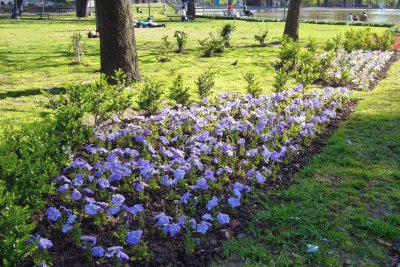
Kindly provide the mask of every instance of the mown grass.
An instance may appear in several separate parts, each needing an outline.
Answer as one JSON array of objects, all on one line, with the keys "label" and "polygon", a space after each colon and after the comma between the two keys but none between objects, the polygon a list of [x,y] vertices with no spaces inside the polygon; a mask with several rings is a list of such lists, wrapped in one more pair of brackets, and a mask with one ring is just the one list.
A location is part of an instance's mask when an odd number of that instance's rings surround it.
[{"label": "mown grass", "polygon": [[[41,90],[49,90],[53,93],[60,93],[65,84],[93,80],[99,78],[99,40],[86,38],[87,31],[95,29],[95,17],[77,20],[73,14],[53,15],[50,20],[39,20],[36,15],[25,16],[20,22],[7,19],[0,19],[0,111],[2,115],[0,119],[0,125],[17,125],[49,116],[49,112],[39,106]],[[185,78],[185,82],[194,89],[194,83],[199,74],[210,68],[217,72],[216,83],[217,91],[242,91],[245,84],[241,74],[253,72],[261,82],[267,93],[272,87],[274,72],[270,65],[276,57],[278,50],[277,46],[259,47],[254,39],[255,34],[267,27],[269,31],[268,42],[275,42],[279,40],[283,31],[284,23],[263,23],[239,21],[234,22],[237,26],[232,38],[232,47],[220,56],[209,58],[202,57],[198,40],[206,38],[209,32],[215,33],[227,21],[200,19],[190,23],[170,22],[167,17],[161,15],[161,5],[151,7],[156,20],[167,23],[167,28],[141,29],[135,29],[139,60],[139,67],[142,74],[150,79],[163,81],[166,91],[178,73],[182,73]],[[174,34],[175,30],[182,30],[190,34],[185,55],[174,54],[171,62],[161,63],[157,61],[161,39],[164,35],[168,35],[171,42],[175,45]],[[301,24],[300,29],[301,41],[305,42],[309,37],[315,38],[319,43],[334,35],[347,31],[352,26],[344,26]],[[68,50],[72,35],[79,32],[85,37],[85,54],[82,65],[71,65],[71,54]],[[135,19],[142,19],[148,15],[145,5],[141,5],[143,13],[138,14],[134,13]],[[373,28],[377,32],[383,32],[385,28]],[[237,66],[230,66],[235,60],[239,60]],[[173,13],[168,9],[168,14]]]},{"label": "mown grass", "polygon": [[[227,257],[239,257],[250,266],[260,265],[277,266],[343,266],[390,266],[389,247],[383,243],[400,245],[400,104],[400,96],[398,74],[400,70],[400,63],[396,62],[392,68],[387,79],[381,82],[374,91],[358,95],[364,99],[359,103],[356,111],[328,141],[326,146],[321,153],[313,157],[310,162],[296,177],[296,184],[285,190],[276,190],[264,196],[261,201],[266,205],[266,209],[256,213],[249,224],[248,235],[243,239],[234,239],[226,244],[224,252]],[[319,249],[315,254],[306,252],[306,244],[319,245]]]}]

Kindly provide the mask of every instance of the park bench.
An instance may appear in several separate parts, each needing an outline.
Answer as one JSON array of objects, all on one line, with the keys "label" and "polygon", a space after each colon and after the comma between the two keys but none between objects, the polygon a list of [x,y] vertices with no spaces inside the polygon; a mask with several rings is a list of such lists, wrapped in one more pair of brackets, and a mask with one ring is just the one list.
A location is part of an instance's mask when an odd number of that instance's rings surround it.
[{"label": "park bench", "polygon": [[40,16],[40,19],[43,19],[43,17],[47,17],[48,20],[50,18],[50,14],[48,13],[37,13],[36,15]]}]

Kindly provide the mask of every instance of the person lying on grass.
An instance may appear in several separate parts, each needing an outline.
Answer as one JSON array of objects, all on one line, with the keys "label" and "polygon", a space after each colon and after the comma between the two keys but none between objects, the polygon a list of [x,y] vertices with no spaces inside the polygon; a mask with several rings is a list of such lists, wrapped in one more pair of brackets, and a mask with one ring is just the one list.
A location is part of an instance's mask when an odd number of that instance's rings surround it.
[{"label": "person lying on grass", "polygon": [[149,17],[146,21],[138,20],[140,21],[134,20],[133,21],[133,26],[139,28],[145,28],[162,27],[166,27],[166,25],[164,24],[158,24],[153,21],[151,17]]}]

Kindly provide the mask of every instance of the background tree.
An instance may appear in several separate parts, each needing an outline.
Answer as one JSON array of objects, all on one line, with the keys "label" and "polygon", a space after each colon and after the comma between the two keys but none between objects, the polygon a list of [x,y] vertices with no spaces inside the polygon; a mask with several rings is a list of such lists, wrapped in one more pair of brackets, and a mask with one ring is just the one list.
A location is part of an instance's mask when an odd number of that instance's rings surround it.
[{"label": "background tree", "polygon": [[191,17],[192,20],[195,20],[195,0],[189,0],[187,15],[190,17]]},{"label": "background tree", "polygon": [[14,0],[14,4],[13,6],[11,18],[14,19],[20,19],[20,18],[22,14],[23,8],[23,4],[24,0]]},{"label": "background tree", "polygon": [[290,36],[293,40],[297,41],[299,37],[298,38],[299,21],[300,7],[301,9],[302,0],[291,0],[289,3],[288,12],[285,25],[284,34]]},{"label": "background tree", "polygon": [[76,0],[76,15],[78,18],[83,17],[87,17],[88,15],[88,4],[89,0]]},{"label": "background tree", "polygon": [[122,69],[130,80],[141,81],[141,76],[138,67],[136,46],[134,32],[133,21],[130,6],[128,0],[96,0],[96,8],[97,24],[100,35],[101,72],[109,76],[114,75],[115,70]]}]

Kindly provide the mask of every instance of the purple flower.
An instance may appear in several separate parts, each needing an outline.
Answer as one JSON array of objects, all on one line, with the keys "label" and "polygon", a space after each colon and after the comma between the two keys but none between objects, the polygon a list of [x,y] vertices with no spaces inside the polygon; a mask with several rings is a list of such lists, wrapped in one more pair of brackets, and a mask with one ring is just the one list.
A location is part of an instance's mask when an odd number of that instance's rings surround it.
[{"label": "purple flower", "polygon": [[266,177],[262,175],[258,170],[256,173],[256,179],[258,183],[264,183],[266,181]]},{"label": "purple flower", "polygon": [[63,225],[62,229],[61,230],[63,234],[64,232],[64,234],[69,232],[69,231],[73,229],[73,226],[72,225],[67,223],[68,224]]},{"label": "purple flower", "polygon": [[112,216],[116,214],[120,211],[120,208],[118,207],[114,207],[110,209],[109,209],[106,214],[109,216]]},{"label": "purple flower", "polygon": [[141,239],[143,231],[142,230],[138,230],[136,231],[131,231],[127,233],[127,243],[130,245],[136,245]]},{"label": "purple flower", "polygon": [[83,179],[84,175],[82,174],[78,174],[80,175],[77,175],[75,179],[72,180],[72,184],[73,186],[77,186],[78,187],[83,185]]},{"label": "purple flower", "polygon": [[122,251],[123,248],[120,246],[112,246],[114,247],[109,247],[105,253],[104,256],[108,258],[109,258],[113,257],[116,253]]},{"label": "purple flower", "polygon": [[122,179],[122,173],[118,172],[116,172],[112,174],[109,179],[111,183],[112,182],[118,181]]},{"label": "purple flower", "polygon": [[196,219],[190,219],[189,222],[190,226],[195,230],[197,226],[197,224],[195,220]]},{"label": "purple flower", "polygon": [[251,150],[250,150],[246,152],[246,157],[253,157],[258,153],[258,149],[253,149]]},{"label": "purple flower", "polygon": [[93,258],[94,257],[103,257],[104,255],[105,250],[101,247],[99,246],[95,246],[97,247],[93,247],[91,250]]},{"label": "purple flower", "polygon": [[48,239],[44,238],[40,238],[38,243],[38,247],[43,250],[46,250],[52,247],[53,247],[53,243]]},{"label": "purple flower", "polygon": [[179,168],[175,170],[174,170],[173,174],[175,179],[179,180],[183,179],[185,175],[185,171]]},{"label": "purple flower", "polygon": [[228,200],[228,204],[233,208],[239,207],[240,205],[240,198],[236,197],[230,197]]},{"label": "purple flower", "polygon": [[179,219],[177,223],[182,226],[184,225],[186,220],[186,216],[184,215],[182,215]]},{"label": "purple flower", "polygon": [[207,183],[207,180],[204,178],[202,178],[198,180],[196,185],[195,188],[196,189],[203,190],[207,190],[209,187]]},{"label": "purple flower", "polygon": [[69,224],[73,224],[75,221],[77,217],[77,216],[78,215],[72,214],[68,217],[67,222]]},{"label": "purple flower", "polygon": [[125,197],[123,195],[119,194],[116,194],[112,196],[112,204],[117,207],[121,206],[125,200]]},{"label": "purple flower", "polygon": [[249,186],[241,184],[242,183],[236,182],[233,186],[233,190],[237,190],[241,191],[250,192],[251,190],[251,188]]},{"label": "purple flower", "polygon": [[212,218],[210,214],[206,213],[207,214],[202,215],[202,220],[207,221],[212,221]]},{"label": "purple flower", "polygon": [[47,212],[47,216],[48,220],[55,222],[61,217],[61,213],[57,208],[51,207],[49,208],[48,208]]},{"label": "purple flower", "polygon": [[101,179],[98,179],[97,184],[98,184],[100,188],[104,189],[110,187],[110,185],[109,181],[103,178],[99,178]]},{"label": "purple flower", "polygon": [[214,171],[210,170],[212,169],[207,168],[204,173],[204,177],[208,180],[214,181],[216,180],[214,175]]},{"label": "purple flower", "polygon": [[127,212],[134,215],[135,216],[141,212],[143,212],[144,209],[142,204],[136,204],[132,207],[129,207],[125,205],[122,205],[122,208]]},{"label": "purple flower", "polygon": [[156,225],[159,226],[165,226],[163,225],[169,224],[169,223],[172,218],[170,216],[166,216],[164,212],[162,212],[160,213],[154,217],[155,221],[156,219],[157,221]]},{"label": "purple flower", "polygon": [[94,236],[81,236],[80,240],[86,245],[87,244],[88,244],[92,246],[96,244],[97,240],[98,239]]},{"label": "purple flower", "polygon": [[173,236],[177,235],[180,231],[181,229],[181,225],[179,224],[167,224],[163,226],[163,229],[165,233],[172,237]]},{"label": "purple flower", "polygon": [[217,218],[218,222],[222,225],[224,224],[228,224],[230,223],[230,219],[229,215],[221,213],[220,212],[217,216]]},{"label": "purple flower", "polygon": [[71,194],[71,199],[74,200],[80,200],[82,196],[82,194],[76,189],[74,189]]},{"label": "purple flower", "polygon": [[129,256],[124,252],[123,251],[120,251],[116,252],[117,256],[117,260],[121,262],[125,260],[129,260]]},{"label": "purple flower", "polygon": [[67,184],[61,185],[63,186],[58,187],[57,192],[61,192],[60,193],[64,192],[69,188],[69,184],[65,183]]},{"label": "purple flower", "polygon": [[180,198],[182,202],[186,205],[187,204],[189,200],[191,195],[190,192],[189,192],[185,193],[185,194],[180,197],[182,198]]},{"label": "purple flower", "polygon": [[149,186],[145,183],[140,181],[136,181],[135,185],[134,183],[135,189],[137,192],[142,192],[145,188],[145,187]]},{"label": "purple flower", "polygon": [[209,211],[213,209],[213,208],[217,206],[218,202],[218,198],[215,196],[214,195],[210,201],[209,200],[206,206],[207,210],[209,210]]},{"label": "purple flower", "polygon": [[83,190],[86,194],[90,195],[94,195],[94,193],[91,189],[87,188],[84,188]]},{"label": "purple flower", "polygon": [[212,225],[211,223],[205,221],[201,221],[198,225],[197,223],[196,232],[203,234],[205,234]]},{"label": "purple flower", "polygon": [[279,160],[281,155],[280,154],[279,152],[275,151],[273,151],[270,156],[271,160],[273,161],[277,161]]},{"label": "purple flower", "polygon": [[175,179],[169,179],[169,177],[170,176],[167,175],[163,176],[160,180],[160,181],[164,186],[169,187],[175,186],[177,184],[177,180]]},{"label": "purple flower", "polygon": [[28,244],[31,244],[32,243],[41,237],[39,234],[37,234],[33,236],[24,243]]},{"label": "purple flower", "polygon": [[101,211],[102,208],[100,206],[93,204],[87,204],[84,209],[85,213],[85,214],[90,215],[94,215],[98,212]]}]

